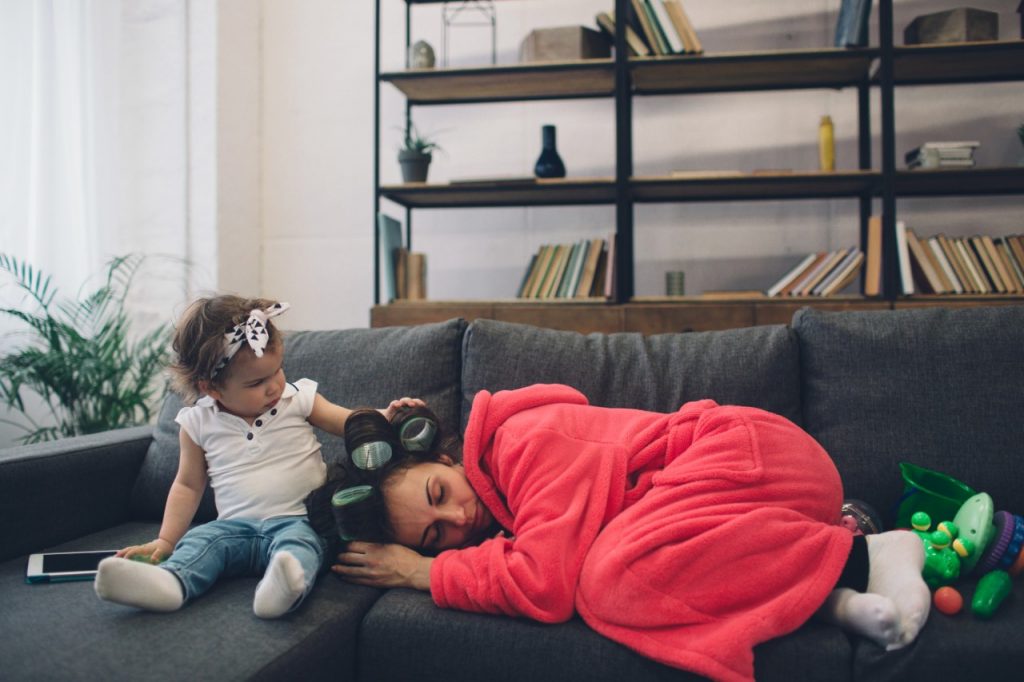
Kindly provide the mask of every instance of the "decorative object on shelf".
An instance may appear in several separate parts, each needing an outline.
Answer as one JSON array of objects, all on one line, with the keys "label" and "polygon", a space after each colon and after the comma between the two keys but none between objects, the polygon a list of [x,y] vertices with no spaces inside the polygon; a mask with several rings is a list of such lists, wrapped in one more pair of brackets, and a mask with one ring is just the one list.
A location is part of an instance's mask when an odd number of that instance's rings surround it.
[{"label": "decorative object on shelf", "polygon": [[819,126],[819,166],[821,171],[835,171],[835,153],[834,126],[831,118],[828,114],[821,118]]},{"label": "decorative object on shelf", "polygon": [[535,166],[535,176],[542,178],[560,178],[566,176],[566,170],[563,162],[556,149],[556,129],[554,125],[543,125],[542,130],[542,150]]},{"label": "decorative object on shelf", "polygon": [[444,2],[442,6],[442,65],[446,68],[449,64],[449,33],[454,27],[481,26],[490,26],[491,40],[491,65],[496,64],[496,12],[494,7],[493,0],[461,0],[450,2]]},{"label": "decorative object on shelf", "polygon": [[442,149],[437,143],[427,137],[422,135],[416,130],[415,126],[410,123],[406,129],[403,145],[399,152],[398,159],[400,163],[404,182],[426,182],[433,151]]},{"label": "decorative object on shelf", "polygon": [[963,7],[955,9],[921,16],[914,19],[904,30],[904,41],[906,45],[937,43],[953,43],[979,41],[998,41],[998,13]]},{"label": "decorative object on shelf", "polygon": [[685,271],[667,271],[665,275],[666,296],[685,296]]},{"label": "decorative object on shelf", "polygon": [[868,45],[868,21],[870,16],[872,0],[841,0],[841,4],[835,32],[834,45],[838,47],[864,47]]},{"label": "decorative object on shelf", "polygon": [[417,69],[432,69],[435,65],[435,53],[433,47],[425,41],[420,40],[410,46],[408,54],[408,68]]},{"label": "decorative object on shelf", "polygon": [[[7,254],[0,254],[0,269],[25,296],[17,307],[0,307],[0,314],[24,323],[27,329],[7,336],[10,341],[24,340],[6,351],[0,363],[0,405],[25,417],[25,424],[8,422],[26,431],[19,441],[33,443],[145,424],[165,394],[166,384],[162,379],[170,343],[168,326],[162,324],[145,332],[133,327],[124,305],[132,284],[145,258],[136,254],[112,258],[107,264],[101,286],[91,291],[82,291],[77,299],[58,297],[50,276]],[[37,409],[23,402],[29,391],[43,398],[42,406],[50,412],[51,419],[32,419]]]},{"label": "decorative object on shelf", "polygon": [[563,27],[536,29],[530,32],[522,42],[520,48],[520,62],[568,61],[611,57],[611,45],[598,31],[582,26]]}]

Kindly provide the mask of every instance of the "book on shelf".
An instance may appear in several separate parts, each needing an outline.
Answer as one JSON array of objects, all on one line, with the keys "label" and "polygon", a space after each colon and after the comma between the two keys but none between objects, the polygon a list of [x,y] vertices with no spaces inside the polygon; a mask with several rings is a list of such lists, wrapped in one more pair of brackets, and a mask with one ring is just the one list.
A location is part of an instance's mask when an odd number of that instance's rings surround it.
[{"label": "book on shelf", "polygon": [[868,43],[868,22],[871,11],[872,0],[841,0],[840,9],[836,25],[834,40],[835,47],[865,47]]},{"label": "book on shelf", "polygon": [[906,233],[906,225],[905,221],[897,221],[895,225],[897,248],[897,261],[899,266],[900,282],[900,287],[902,295],[910,295],[915,293],[913,274],[911,270],[909,251]]},{"label": "book on shelf", "polygon": [[830,252],[826,259],[822,262],[821,266],[804,281],[797,290],[793,291],[791,295],[802,296],[808,296],[813,295],[813,291],[818,284],[848,255],[848,249],[837,249]]},{"label": "book on shelf", "polygon": [[538,294],[538,298],[549,298],[554,297],[552,293],[556,286],[565,268],[568,245],[560,244],[555,246],[551,264],[542,283]]},{"label": "book on shelf", "polygon": [[962,294],[965,290],[952,264],[948,259],[946,253],[937,237],[932,237],[924,240],[924,244],[932,250],[934,260],[940,268],[940,272],[944,275],[948,287],[954,294]]},{"label": "book on shelf", "polygon": [[1017,293],[1017,288],[1015,280],[1004,260],[992,237],[988,235],[982,235],[981,237],[998,274],[1003,284],[1006,293]]},{"label": "book on shelf", "polygon": [[923,168],[969,168],[975,166],[974,151],[981,143],[975,141],[934,141],[925,143],[906,152],[904,159],[908,169]]},{"label": "book on shelf", "polygon": [[644,0],[645,4],[650,8],[653,19],[657,29],[665,41],[669,50],[670,54],[682,54],[686,52],[686,47],[680,35],[671,21],[663,0]]},{"label": "book on shelf", "polygon": [[811,253],[806,256],[764,292],[766,296],[771,297],[777,296],[814,262],[819,254]]},{"label": "book on shelf", "polygon": [[957,279],[959,282],[963,293],[974,293],[975,291],[973,282],[970,278],[965,265],[960,258],[958,250],[954,247],[952,243],[945,235],[939,234],[933,238],[939,245],[945,255],[947,261],[953,269]]},{"label": "book on shelf", "polygon": [[691,21],[686,13],[680,0],[662,0],[668,13],[670,20],[681,37],[686,52],[692,54],[702,54],[704,50]]},{"label": "book on shelf", "polygon": [[865,273],[863,291],[865,296],[873,297],[881,294],[882,262],[882,220],[880,216],[870,216],[868,221],[866,242],[865,261]]},{"label": "book on shelf", "polygon": [[580,277],[575,290],[574,289],[573,297],[581,298],[590,296],[593,287],[593,283],[597,272],[597,268],[604,245],[604,239],[591,239],[585,255]]},{"label": "book on shelf", "polygon": [[643,0],[631,0],[632,11],[640,27],[640,31],[643,35],[646,42],[656,56],[663,56],[668,54],[667,49],[660,39],[657,31],[652,21],[652,16],[649,11]]},{"label": "book on shelf", "polygon": [[545,244],[541,246],[533,262],[532,272],[528,275],[526,287],[523,296],[525,298],[536,298],[542,282],[550,265],[554,250],[554,245]]},{"label": "book on shelf", "polygon": [[1011,287],[1012,293],[1024,293],[1024,274],[1021,270],[1007,244],[1005,238],[998,237],[993,240],[995,248],[1008,274],[1008,281],[1013,284]]},{"label": "book on shelf", "polygon": [[399,297],[399,289],[397,285],[396,271],[397,260],[399,256],[398,252],[402,247],[401,223],[380,211],[377,215],[380,262],[380,271],[384,279],[385,289],[385,300],[389,302]]},{"label": "book on shelf", "polygon": [[1005,293],[1005,288],[991,260],[981,237],[977,235],[966,238],[967,241],[973,249],[981,265],[982,271],[990,284],[991,291],[997,293]]},{"label": "book on shelf", "polygon": [[851,256],[846,259],[836,269],[836,274],[828,279],[831,280],[821,288],[819,295],[825,297],[831,296],[837,294],[842,291],[852,283],[859,273],[863,265],[865,258],[864,252],[856,247]]},{"label": "book on shelf", "polygon": [[910,228],[906,228],[905,232],[907,244],[910,254],[912,273],[916,275],[917,288],[923,293],[944,294],[946,290],[934,269],[914,231]]},{"label": "book on shelf", "polygon": [[1024,291],[1024,250],[1014,244],[1014,237],[1009,236],[999,238],[1000,245],[1004,248],[1007,254],[1007,258],[1015,272],[1022,291]]},{"label": "book on shelf", "polygon": [[610,299],[614,297],[616,289],[616,277],[617,273],[616,262],[616,234],[612,231],[607,240],[607,250],[602,281],[603,287],[603,294],[605,298]]},{"label": "book on shelf", "polygon": [[[627,47],[632,55],[641,56],[647,56],[651,54],[650,50],[633,28],[627,24],[625,27]],[[614,12],[599,12],[595,18],[596,22],[614,44],[615,36],[615,23]]]},{"label": "book on shelf", "polygon": [[814,255],[814,259],[790,282],[782,287],[778,295],[781,296],[788,296],[795,295],[799,289],[812,273],[816,272],[817,270],[829,256],[831,252],[819,252]]},{"label": "book on shelf", "polygon": [[979,293],[984,294],[992,293],[993,289],[973,248],[965,237],[958,237],[954,241],[968,266],[970,272]]}]

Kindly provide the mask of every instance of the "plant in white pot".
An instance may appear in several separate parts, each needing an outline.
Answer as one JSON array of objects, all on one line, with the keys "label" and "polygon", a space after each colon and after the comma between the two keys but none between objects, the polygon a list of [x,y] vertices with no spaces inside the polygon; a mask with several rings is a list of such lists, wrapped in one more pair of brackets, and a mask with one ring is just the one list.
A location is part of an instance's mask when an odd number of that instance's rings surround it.
[{"label": "plant in white pot", "polygon": [[428,172],[432,157],[432,152],[436,150],[440,151],[441,147],[429,137],[422,135],[416,130],[415,126],[410,123],[405,130],[403,145],[399,151],[398,159],[401,166],[403,181],[407,183],[412,182],[426,182]]}]

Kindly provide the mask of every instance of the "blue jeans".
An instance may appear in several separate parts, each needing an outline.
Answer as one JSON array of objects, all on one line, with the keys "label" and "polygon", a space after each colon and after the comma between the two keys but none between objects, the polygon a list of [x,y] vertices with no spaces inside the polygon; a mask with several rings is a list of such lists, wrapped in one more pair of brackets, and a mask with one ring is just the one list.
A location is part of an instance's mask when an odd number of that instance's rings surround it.
[{"label": "blue jeans", "polygon": [[203,594],[221,577],[262,576],[274,554],[283,550],[289,551],[301,564],[305,578],[304,593],[288,611],[294,611],[309,593],[322,566],[326,548],[323,541],[312,528],[305,516],[289,516],[260,520],[235,519],[212,521],[190,529],[177,544],[170,558],[160,565],[175,574],[182,584],[187,602]]}]

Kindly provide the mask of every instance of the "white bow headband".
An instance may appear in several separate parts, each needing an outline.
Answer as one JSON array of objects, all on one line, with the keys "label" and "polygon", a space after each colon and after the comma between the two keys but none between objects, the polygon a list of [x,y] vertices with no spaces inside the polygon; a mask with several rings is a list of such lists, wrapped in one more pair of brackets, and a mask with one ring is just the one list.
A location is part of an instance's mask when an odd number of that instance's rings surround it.
[{"label": "white bow headband", "polygon": [[224,335],[225,345],[222,359],[217,364],[212,373],[211,378],[215,378],[220,371],[226,366],[241,347],[243,342],[247,342],[257,357],[261,357],[267,345],[269,337],[267,329],[267,321],[271,318],[278,316],[290,308],[289,303],[276,303],[264,310],[254,309],[250,312],[246,321],[234,326],[231,331]]}]

